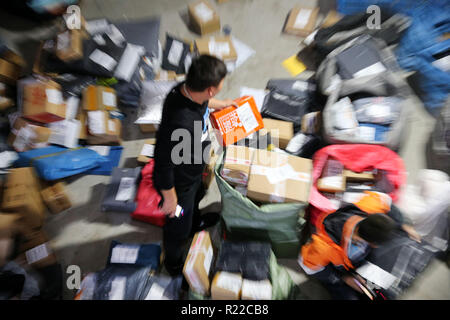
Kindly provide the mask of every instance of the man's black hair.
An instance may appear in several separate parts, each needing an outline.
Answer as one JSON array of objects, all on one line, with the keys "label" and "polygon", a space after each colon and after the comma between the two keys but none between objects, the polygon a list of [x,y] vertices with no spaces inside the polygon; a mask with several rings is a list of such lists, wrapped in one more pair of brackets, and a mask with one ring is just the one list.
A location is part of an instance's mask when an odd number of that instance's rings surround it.
[{"label": "man's black hair", "polygon": [[186,83],[187,87],[193,91],[198,92],[202,91],[212,86],[217,87],[220,83],[225,77],[227,73],[227,69],[225,63],[221,60],[215,57],[207,55],[201,55],[193,60],[186,77]]},{"label": "man's black hair", "polygon": [[387,241],[392,237],[393,232],[396,227],[394,220],[384,214],[372,214],[359,223],[358,228],[358,235],[366,241],[373,244],[377,245]]}]

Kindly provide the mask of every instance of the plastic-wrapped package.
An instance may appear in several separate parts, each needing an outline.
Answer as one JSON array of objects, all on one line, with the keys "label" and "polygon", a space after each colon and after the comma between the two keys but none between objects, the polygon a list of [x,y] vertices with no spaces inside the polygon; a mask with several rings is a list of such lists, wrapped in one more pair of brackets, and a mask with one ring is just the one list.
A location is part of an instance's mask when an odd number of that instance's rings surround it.
[{"label": "plastic-wrapped package", "polygon": [[223,241],[221,245],[220,251],[216,261],[216,271],[223,271],[233,273],[242,273],[243,278],[251,280],[262,280],[269,279],[269,265],[271,250],[270,243],[258,242],[239,242]]},{"label": "plastic-wrapped package", "polygon": [[138,300],[144,287],[149,278],[150,273],[152,269],[148,267],[141,268],[137,268],[133,266],[120,266],[112,265],[96,273],[95,280],[95,287],[92,299],[95,300]]},{"label": "plastic-wrapped package", "polygon": [[423,169],[418,174],[416,185],[408,184],[402,192],[397,205],[404,215],[411,220],[415,229],[419,234],[423,240],[438,250],[445,251],[448,246],[449,233],[448,226],[448,211],[450,204],[450,199],[447,194],[450,194],[450,183],[448,175],[442,171]]},{"label": "plastic-wrapped package", "polygon": [[396,121],[400,113],[400,106],[402,102],[400,98],[396,97],[373,97],[369,98],[365,98],[354,100],[352,103],[355,110],[356,116],[358,122],[364,122],[385,125],[390,124]]},{"label": "plastic-wrapped package", "polygon": [[185,74],[187,71],[188,62],[191,57],[190,54],[190,44],[172,36],[167,33],[165,47],[163,53],[162,68],[165,70],[171,70],[176,72],[176,74]]},{"label": "plastic-wrapped package", "polygon": [[132,169],[130,168],[115,168],[113,169],[111,181],[107,189],[106,194],[101,207],[102,211],[107,211],[132,212],[136,209],[136,202],[135,202],[137,186],[140,175],[141,167]]},{"label": "plastic-wrapped package", "polygon": [[142,90],[140,104],[136,124],[159,124],[161,120],[162,114],[163,104],[165,99],[167,95],[177,83],[176,81],[145,81],[143,85]]},{"label": "plastic-wrapped package", "polygon": [[312,158],[313,154],[321,148],[325,146],[325,145],[321,137],[316,135],[309,135],[301,133],[297,133],[289,142],[286,148],[286,152],[299,157],[308,158]]},{"label": "plastic-wrapped package", "polygon": [[142,267],[149,267],[155,270],[159,269],[161,252],[161,247],[159,243],[139,244],[123,243],[113,240],[111,243],[110,251],[108,259],[108,265],[132,265]]},{"label": "plastic-wrapped package", "polygon": [[174,278],[168,276],[162,275],[158,275],[154,274],[154,275],[150,277],[145,288],[140,296],[140,300],[180,300],[180,293],[183,276],[174,277]]},{"label": "plastic-wrapped package", "polygon": [[103,163],[99,166],[86,172],[86,174],[93,175],[105,175],[110,176],[113,170],[113,169],[119,166],[120,161],[123,150],[123,146],[90,146],[89,149],[96,151],[100,151],[100,154],[106,158],[107,162]]},{"label": "plastic-wrapped package", "polygon": [[108,162],[106,158],[100,155],[96,152],[87,148],[81,148],[69,149],[56,146],[49,146],[51,147],[41,148],[19,153],[19,159],[13,163],[15,167],[24,167],[33,166],[36,170],[40,178],[47,180],[54,180],[82,173]]}]

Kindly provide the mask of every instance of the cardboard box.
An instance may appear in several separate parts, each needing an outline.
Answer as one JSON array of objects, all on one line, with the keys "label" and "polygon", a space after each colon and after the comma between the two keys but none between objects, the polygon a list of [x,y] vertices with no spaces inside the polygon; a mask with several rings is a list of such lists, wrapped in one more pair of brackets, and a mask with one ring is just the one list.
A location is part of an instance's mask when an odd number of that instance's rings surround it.
[{"label": "cardboard box", "polygon": [[17,152],[21,152],[36,148],[44,147],[48,145],[48,141],[51,134],[51,129],[44,127],[20,117],[15,121],[8,138],[8,144],[14,148]]},{"label": "cardboard box", "polygon": [[14,168],[10,170],[7,176],[6,184],[6,188],[11,188],[17,186],[24,185],[28,187],[40,190],[41,186],[40,185],[39,179],[34,168],[32,167],[24,167],[20,168]]},{"label": "cardboard box", "polygon": [[239,185],[243,186],[247,186],[249,177],[251,164],[253,155],[255,149],[253,149],[243,146],[230,145],[226,149],[226,153],[224,159],[224,163],[221,172],[221,176],[230,184],[234,186]]},{"label": "cardboard box", "polygon": [[264,203],[269,202],[279,203],[288,202],[301,202],[306,203],[308,202],[311,183],[312,160],[265,150],[256,150],[254,154],[247,189],[247,197],[255,201]]},{"label": "cardboard box", "polygon": [[20,76],[21,70],[21,68],[15,64],[12,63],[4,59],[0,58],[0,81],[4,81],[4,82],[9,84],[14,85]]},{"label": "cardboard box", "polygon": [[339,13],[334,10],[332,10],[328,12],[328,13],[321,24],[320,28],[327,28],[333,25],[339,21],[342,17]]},{"label": "cardboard box", "polygon": [[158,131],[159,125],[157,124],[138,124],[141,131],[141,132],[146,133],[156,133]]},{"label": "cardboard box", "polygon": [[344,170],[344,172],[343,173],[346,179],[346,181],[351,181],[360,182],[373,181],[375,180],[375,176],[374,175],[371,171],[367,171],[359,173],[354,172],[350,170]]},{"label": "cardboard box", "polygon": [[272,286],[270,280],[255,281],[244,279],[242,285],[242,300],[272,300]]},{"label": "cardboard box", "polygon": [[171,80],[176,80],[177,78],[177,74],[173,71],[160,70],[156,76],[154,80],[166,81]]},{"label": "cardboard box", "polygon": [[314,8],[294,7],[291,11],[288,17],[285,27],[284,32],[288,34],[304,37],[308,36],[314,30],[319,11],[319,8]]},{"label": "cardboard box", "polygon": [[219,16],[210,2],[204,0],[200,0],[193,3],[189,4],[188,9],[189,20],[192,27],[195,32],[201,35],[212,33],[220,30],[221,27],[220,22],[220,18]]},{"label": "cardboard box", "polygon": [[79,139],[85,140],[88,136],[88,121],[87,112],[81,109],[77,117],[77,120],[79,120],[81,125]]},{"label": "cardboard box", "polygon": [[239,300],[240,298],[243,279],[241,274],[237,273],[220,272],[220,271],[215,274],[211,286],[211,294],[212,300]]},{"label": "cardboard box", "polygon": [[37,189],[29,187],[25,185],[19,185],[12,187],[8,187],[5,191],[3,197],[3,203],[2,207],[4,211],[12,212],[21,214],[25,223],[28,227],[33,229],[42,227],[45,217],[45,213],[46,211],[40,195]]},{"label": "cardboard box", "polygon": [[117,110],[117,99],[116,92],[113,88],[102,86],[91,85],[84,89],[83,94],[82,101],[83,109],[87,111],[106,110],[108,111]]},{"label": "cardboard box", "polygon": [[138,162],[146,164],[150,161],[150,159],[154,157],[154,152],[156,141],[155,137],[152,139],[148,139],[144,141],[144,144],[137,159]]},{"label": "cardboard box", "polygon": [[218,142],[223,146],[227,146],[233,144],[242,139],[259,130],[264,127],[264,123],[256,105],[254,98],[251,96],[245,96],[235,100],[239,107],[238,108],[231,106],[211,113],[210,116],[211,123],[216,133]]},{"label": "cardboard box", "polygon": [[37,268],[41,268],[55,264],[57,260],[50,243],[47,235],[42,231],[36,231],[35,233],[29,234],[24,242],[20,246],[19,250],[25,258],[27,263],[31,266]]},{"label": "cardboard box", "polygon": [[192,290],[197,293],[203,295],[208,295],[210,290],[210,279],[209,277],[214,255],[214,253],[209,232],[205,231],[196,233],[192,241],[183,269],[183,273]]},{"label": "cardboard box", "polygon": [[225,62],[231,62],[237,60],[237,53],[234,47],[232,40],[230,36],[210,37],[208,36],[195,40],[195,51],[199,54],[205,54],[217,57]]},{"label": "cardboard box", "polygon": [[64,61],[68,61],[81,59],[83,56],[83,39],[82,32],[79,30],[73,29],[75,30],[69,30],[59,33],[56,38],[56,56],[60,59]]},{"label": "cardboard box", "polygon": [[270,133],[272,140],[278,140],[279,146],[280,148],[285,149],[290,141],[294,135],[293,123],[285,121],[266,118],[263,118],[264,128]]},{"label": "cardboard box", "polygon": [[6,213],[0,212],[0,239],[6,237],[13,237],[16,233],[20,231],[20,225],[22,218],[20,214]]},{"label": "cardboard box", "polygon": [[44,201],[44,202],[53,214],[56,214],[68,209],[72,206],[71,202],[65,191],[65,185],[62,181],[54,185],[44,189],[40,192]]},{"label": "cardboard box", "polygon": [[64,103],[60,85],[52,80],[44,81],[37,80],[30,83],[25,84],[23,90],[23,116],[28,119],[43,123],[48,123],[63,120],[66,114],[66,106]]},{"label": "cardboard box", "polygon": [[305,114],[302,118],[301,131],[306,134],[314,134],[319,132],[321,120],[320,119],[321,116],[320,112],[313,112]]},{"label": "cardboard box", "polygon": [[344,176],[344,168],[341,162],[337,160],[329,159],[326,163],[322,172],[321,177],[317,182],[317,190],[325,192],[345,192],[345,186],[346,180]]},{"label": "cardboard box", "polygon": [[88,120],[88,130],[89,134],[94,135],[100,135],[104,134],[109,135],[120,136],[121,132],[121,121],[116,118],[110,119],[109,115],[110,114],[106,111],[97,110],[99,111],[91,111],[87,112]]}]

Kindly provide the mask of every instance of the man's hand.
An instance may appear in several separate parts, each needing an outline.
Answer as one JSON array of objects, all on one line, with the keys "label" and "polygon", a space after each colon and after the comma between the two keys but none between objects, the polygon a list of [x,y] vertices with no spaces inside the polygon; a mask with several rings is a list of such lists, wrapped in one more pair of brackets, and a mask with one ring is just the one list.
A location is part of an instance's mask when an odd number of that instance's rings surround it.
[{"label": "man's hand", "polygon": [[421,241],[421,237],[413,227],[409,225],[403,223],[402,228],[408,235],[411,239],[416,241],[420,243]]},{"label": "man's hand", "polygon": [[161,207],[161,211],[165,214],[172,218],[175,216],[175,213],[178,202],[177,201],[177,196],[175,190],[175,188],[172,188],[168,190],[161,190],[161,192],[163,196],[163,206]]},{"label": "man's hand", "polygon": [[212,98],[212,99],[209,100],[208,106],[213,109],[218,110],[220,110],[230,106],[234,106],[238,107],[237,103],[233,100],[232,99],[220,100]]}]

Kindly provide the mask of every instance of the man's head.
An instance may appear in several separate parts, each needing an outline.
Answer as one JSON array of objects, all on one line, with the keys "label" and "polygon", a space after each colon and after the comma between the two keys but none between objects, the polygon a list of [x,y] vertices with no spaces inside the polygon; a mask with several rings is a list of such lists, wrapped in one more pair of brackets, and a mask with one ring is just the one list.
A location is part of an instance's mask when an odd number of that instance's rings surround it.
[{"label": "man's head", "polygon": [[371,214],[366,218],[359,223],[357,232],[358,236],[367,242],[372,246],[377,246],[385,242],[390,239],[395,228],[395,221],[388,216],[384,214]]},{"label": "man's head", "polygon": [[186,86],[192,91],[198,94],[200,93],[204,96],[205,100],[212,98],[222,89],[224,79],[227,73],[227,68],[223,61],[212,56],[206,55],[201,55],[193,60],[186,77]]}]

